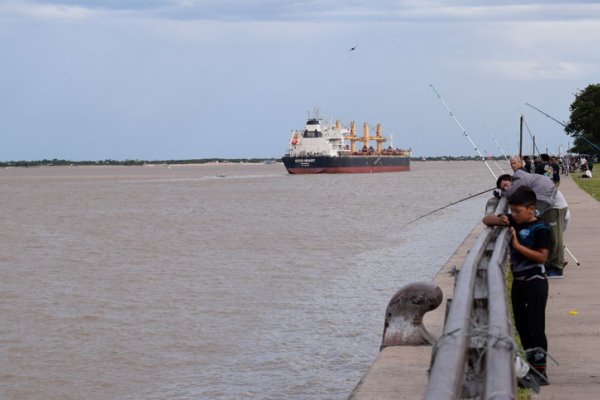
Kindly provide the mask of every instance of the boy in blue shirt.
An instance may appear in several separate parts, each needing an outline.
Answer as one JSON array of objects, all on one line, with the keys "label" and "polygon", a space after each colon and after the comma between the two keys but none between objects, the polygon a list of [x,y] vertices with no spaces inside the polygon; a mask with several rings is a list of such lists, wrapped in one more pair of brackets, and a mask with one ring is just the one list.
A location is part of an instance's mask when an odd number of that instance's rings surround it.
[{"label": "boy in blue shirt", "polygon": [[548,283],[545,272],[544,263],[547,261],[551,246],[551,234],[548,225],[536,217],[536,196],[532,189],[526,186],[521,186],[508,198],[511,214],[498,216],[491,214],[485,216],[482,221],[489,226],[509,226],[512,235],[510,260],[513,277],[513,283],[511,297],[516,328],[527,355],[528,362],[539,374],[532,374],[540,386],[548,384],[546,373],[546,362],[547,340],[545,333],[545,311],[548,295]]}]

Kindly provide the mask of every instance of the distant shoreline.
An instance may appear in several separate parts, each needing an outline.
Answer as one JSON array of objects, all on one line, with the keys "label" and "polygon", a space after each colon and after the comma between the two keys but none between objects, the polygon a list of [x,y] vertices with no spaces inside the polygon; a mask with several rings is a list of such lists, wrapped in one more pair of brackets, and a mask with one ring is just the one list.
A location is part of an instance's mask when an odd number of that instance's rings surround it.
[{"label": "distant shoreline", "polygon": [[134,166],[157,165],[181,165],[220,164],[260,164],[277,162],[281,160],[256,158],[250,159],[225,159],[215,158],[213,159],[200,159],[178,160],[111,160],[83,161],[61,160],[53,159],[53,160],[15,161],[0,162],[0,167],[31,167],[54,166]]},{"label": "distant shoreline", "polygon": [[[54,166],[132,166],[157,165],[188,165],[192,164],[196,165],[203,164],[263,164],[280,163],[282,159],[268,158],[236,158],[232,159],[224,158],[209,158],[205,159],[167,160],[111,160],[111,159],[91,161],[76,161],[68,160],[48,159],[28,161],[0,161],[0,167],[31,167]],[[468,156],[432,156],[428,157],[412,157],[410,161],[481,161],[480,157]],[[488,159],[502,160],[502,157],[496,157]]]}]

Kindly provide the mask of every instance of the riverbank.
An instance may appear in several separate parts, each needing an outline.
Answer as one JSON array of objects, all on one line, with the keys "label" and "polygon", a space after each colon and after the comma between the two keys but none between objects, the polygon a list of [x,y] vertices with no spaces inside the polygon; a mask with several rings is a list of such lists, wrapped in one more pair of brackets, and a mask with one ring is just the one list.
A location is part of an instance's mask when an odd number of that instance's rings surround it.
[{"label": "riverbank", "polygon": [[[423,397],[428,380],[428,370],[431,359],[432,346],[392,346],[383,349],[356,387],[350,396],[351,400],[369,400],[418,399]],[[442,304],[436,309],[424,314],[423,324],[434,337],[440,337],[443,332],[443,327],[446,310],[446,300],[452,296],[455,281],[453,271],[460,268],[468,252],[483,229],[483,224],[477,224],[435,277],[433,283],[441,288],[444,298]],[[482,208],[481,212],[482,218],[485,212]]]},{"label": "riverbank", "polygon": [[[600,203],[574,184],[572,178],[563,178],[560,188],[569,203],[572,216],[568,230],[565,234],[565,243],[580,264],[568,257],[569,264],[565,271],[565,278],[550,280],[550,290],[546,316],[546,328],[549,344],[549,353],[560,365],[549,365],[548,372],[551,385],[542,388],[541,394],[533,394],[532,399],[561,399],[565,398],[596,399],[600,390],[600,361],[596,356],[600,350],[600,300],[597,295],[597,289],[600,285],[600,273],[596,269],[600,253],[600,248],[597,244],[600,233]],[[408,347],[396,346],[383,349],[351,395],[350,399],[422,399],[427,383],[427,370],[430,364],[431,346]],[[458,269],[484,224],[478,224],[432,281],[442,289],[445,299],[452,296],[454,280],[451,272],[454,266]],[[445,300],[439,308],[424,315],[424,324],[434,336],[439,337],[442,332],[445,309]]]}]

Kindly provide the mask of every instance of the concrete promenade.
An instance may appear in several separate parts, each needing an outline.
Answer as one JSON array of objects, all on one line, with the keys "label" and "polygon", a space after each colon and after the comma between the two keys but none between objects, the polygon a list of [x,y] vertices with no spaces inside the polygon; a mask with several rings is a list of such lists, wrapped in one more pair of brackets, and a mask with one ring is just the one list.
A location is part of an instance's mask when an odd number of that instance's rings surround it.
[{"label": "concrete promenade", "polygon": [[563,177],[559,188],[564,195],[571,211],[571,221],[565,234],[565,244],[581,264],[578,267],[566,251],[565,256],[569,263],[565,270],[564,279],[549,279],[550,292],[546,312],[546,329],[549,345],[549,354],[556,359],[559,365],[553,365],[549,360],[548,371],[550,386],[542,388],[540,394],[533,394],[532,399],[600,399],[600,203],[582,190],[569,178]]},{"label": "concrete promenade", "polygon": [[[563,177],[560,189],[569,204],[571,212],[571,222],[565,234],[565,244],[582,265],[578,266],[566,252],[569,263],[565,270],[565,279],[550,279],[550,291],[546,314],[546,330],[548,338],[550,355],[556,359],[559,365],[549,363],[548,372],[551,385],[542,388],[541,394],[532,394],[532,399],[600,399],[600,203],[583,191],[568,177]],[[396,346],[383,349],[350,396],[351,399],[421,399],[427,383],[427,372],[431,356],[431,346],[406,347]],[[468,251],[483,228],[479,223],[433,280],[442,289],[445,299],[452,296],[454,281],[451,271],[454,267],[460,268]],[[442,334],[446,300],[439,308],[424,315],[424,324],[434,336],[438,337]]]}]

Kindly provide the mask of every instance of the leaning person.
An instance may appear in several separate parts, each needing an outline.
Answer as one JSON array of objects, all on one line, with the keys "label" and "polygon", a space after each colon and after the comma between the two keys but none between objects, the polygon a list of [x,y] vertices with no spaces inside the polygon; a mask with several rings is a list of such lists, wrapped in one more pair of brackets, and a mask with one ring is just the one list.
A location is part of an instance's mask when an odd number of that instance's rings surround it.
[{"label": "leaning person", "polygon": [[547,260],[551,245],[551,235],[550,230],[546,223],[536,217],[536,194],[532,189],[522,186],[517,189],[508,200],[511,214],[497,216],[493,214],[486,215],[482,222],[489,226],[510,226],[511,242],[510,262],[513,275],[513,283],[511,293],[512,305],[516,328],[527,355],[527,360],[537,373],[530,371],[526,379],[535,381],[540,387],[549,384],[546,373],[546,354],[548,346],[545,330],[545,311],[548,295],[548,282],[546,278],[544,264]]},{"label": "leaning person", "polygon": [[556,187],[553,181],[549,178],[543,175],[535,174],[530,174],[521,169],[522,165],[521,160],[517,157],[512,157],[510,161],[514,173],[512,176],[508,175],[501,175],[497,181],[497,187],[503,191],[509,198],[519,186],[528,186],[536,193],[537,201],[538,216],[551,227],[552,239],[552,247],[546,267],[548,279],[563,278],[564,274],[565,260],[564,249],[563,232],[565,231],[569,215],[568,204],[562,194]]}]

